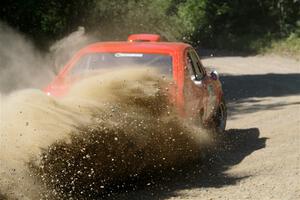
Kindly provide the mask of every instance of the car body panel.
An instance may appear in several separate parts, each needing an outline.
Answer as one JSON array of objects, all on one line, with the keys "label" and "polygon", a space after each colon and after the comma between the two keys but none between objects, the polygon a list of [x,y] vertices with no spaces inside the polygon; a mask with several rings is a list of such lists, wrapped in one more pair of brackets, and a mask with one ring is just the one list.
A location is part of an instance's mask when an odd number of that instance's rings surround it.
[{"label": "car body panel", "polygon": [[[201,80],[193,81],[189,75],[189,72],[187,68],[187,54],[195,50],[189,45],[184,43],[168,42],[143,42],[132,42],[128,41],[126,42],[103,42],[92,44],[82,49],[77,53],[74,56],[62,69],[52,82],[43,90],[47,93],[54,96],[64,96],[68,91],[72,84],[77,81],[77,78],[67,78],[70,71],[81,57],[87,54],[94,53],[108,52],[111,53],[134,53],[163,54],[172,56],[172,67],[173,81],[175,82],[175,86],[170,90],[171,95],[175,102],[178,112],[185,117],[196,117],[200,114],[203,122],[205,123],[210,120],[215,109],[218,105],[223,94],[220,81],[218,80],[213,80],[207,73],[204,67],[202,68],[204,75]],[[196,53],[199,64],[201,61]],[[138,39],[135,35],[133,38]],[[145,37],[147,40],[147,35]]]}]

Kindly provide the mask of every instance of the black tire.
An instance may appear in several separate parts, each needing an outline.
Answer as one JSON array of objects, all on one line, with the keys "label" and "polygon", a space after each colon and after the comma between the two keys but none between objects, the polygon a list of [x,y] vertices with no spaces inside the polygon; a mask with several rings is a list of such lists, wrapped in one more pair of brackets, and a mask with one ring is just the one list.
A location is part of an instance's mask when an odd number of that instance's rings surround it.
[{"label": "black tire", "polygon": [[225,132],[227,117],[227,109],[225,100],[222,96],[222,98],[217,110],[216,111],[213,119],[214,121],[214,128],[217,134],[223,134]]}]

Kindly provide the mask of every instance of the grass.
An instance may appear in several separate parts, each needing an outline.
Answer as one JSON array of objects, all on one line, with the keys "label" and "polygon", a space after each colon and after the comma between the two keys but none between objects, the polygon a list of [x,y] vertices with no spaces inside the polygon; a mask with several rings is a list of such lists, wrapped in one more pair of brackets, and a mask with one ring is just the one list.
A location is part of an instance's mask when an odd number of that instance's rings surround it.
[{"label": "grass", "polygon": [[293,57],[297,59],[298,60],[300,60],[300,36],[296,34],[291,34],[289,37],[281,39],[271,41],[269,46],[261,48],[260,51],[262,53],[273,54],[277,54],[279,55]]},{"label": "grass", "polygon": [[274,54],[283,56],[290,57],[300,60],[300,31],[290,34],[288,37],[279,37],[275,35],[271,34],[263,35],[254,35],[254,34],[238,36],[228,37],[228,36],[216,38],[214,46],[218,49],[227,50],[234,52],[240,53],[242,52],[250,55],[263,54]]}]

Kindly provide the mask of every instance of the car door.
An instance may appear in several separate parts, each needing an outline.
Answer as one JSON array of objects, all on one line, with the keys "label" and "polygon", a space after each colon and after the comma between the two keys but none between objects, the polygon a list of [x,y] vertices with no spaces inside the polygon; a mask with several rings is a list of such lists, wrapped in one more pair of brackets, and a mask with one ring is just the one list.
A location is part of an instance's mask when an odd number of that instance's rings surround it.
[{"label": "car door", "polygon": [[201,119],[201,117],[206,111],[206,105],[208,93],[207,94],[206,75],[206,71],[202,66],[200,61],[194,49],[188,48],[185,53],[185,71],[184,86],[183,90],[185,105],[185,112],[187,116],[196,119]]},{"label": "car door", "polygon": [[206,71],[199,58],[197,52],[192,48],[190,48],[186,51],[185,56],[186,63],[185,72],[184,97],[185,101],[185,111],[186,115],[195,119],[199,119],[202,123],[206,124],[211,118],[213,114],[217,104],[217,93],[218,95],[216,83],[210,76],[208,76]]},{"label": "car door", "polygon": [[205,95],[203,99],[203,108],[202,119],[204,123],[206,123],[210,121],[214,114],[218,106],[222,92],[221,84],[219,80],[217,79],[212,78],[211,75],[207,75],[207,73],[203,65],[202,64],[200,59],[197,53],[193,49],[193,54],[196,58],[198,60],[197,65],[202,72],[204,73],[204,77],[202,79],[202,83],[203,87],[205,90]]}]

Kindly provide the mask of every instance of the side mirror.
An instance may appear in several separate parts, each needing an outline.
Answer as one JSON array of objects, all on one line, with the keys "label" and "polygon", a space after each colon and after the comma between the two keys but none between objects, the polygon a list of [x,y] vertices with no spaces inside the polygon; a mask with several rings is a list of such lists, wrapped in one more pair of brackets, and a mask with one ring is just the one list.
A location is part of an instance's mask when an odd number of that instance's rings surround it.
[{"label": "side mirror", "polygon": [[213,70],[210,74],[211,78],[214,80],[219,80],[219,75],[217,71],[215,70]]},{"label": "side mirror", "polygon": [[191,75],[191,80],[193,81],[197,80],[196,79],[195,75]]},{"label": "side mirror", "polygon": [[192,74],[191,79],[194,83],[195,85],[200,86],[202,85],[202,81],[201,80],[197,80],[196,76],[194,74],[193,76]]}]

